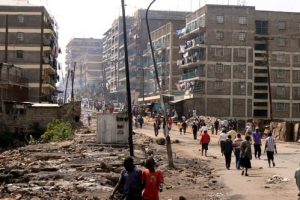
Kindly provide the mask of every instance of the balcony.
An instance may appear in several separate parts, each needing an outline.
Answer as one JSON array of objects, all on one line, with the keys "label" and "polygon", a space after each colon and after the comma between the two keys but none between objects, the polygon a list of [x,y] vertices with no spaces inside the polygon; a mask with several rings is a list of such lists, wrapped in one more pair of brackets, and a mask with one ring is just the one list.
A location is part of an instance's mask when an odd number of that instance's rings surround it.
[{"label": "balcony", "polygon": [[199,72],[196,71],[192,72],[186,73],[181,76],[181,80],[183,81],[185,80],[197,78],[206,76],[205,75],[205,73],[203,72]]},{"label": "balcony", "polygon": [[205,61],[205,56],[188,56],[182,59],[177,61],[177,65],[179,65],[179,68],[183,69],[185,68],[194,67],[205,63],[201,63]]},{"label": "balcony", "polygon": [[23,77],[10,74],[5,73],[1,73],[0,76],[0,87],[5,86],[13,85],[18,86],[28,87],[28,79],[24,78]]}]

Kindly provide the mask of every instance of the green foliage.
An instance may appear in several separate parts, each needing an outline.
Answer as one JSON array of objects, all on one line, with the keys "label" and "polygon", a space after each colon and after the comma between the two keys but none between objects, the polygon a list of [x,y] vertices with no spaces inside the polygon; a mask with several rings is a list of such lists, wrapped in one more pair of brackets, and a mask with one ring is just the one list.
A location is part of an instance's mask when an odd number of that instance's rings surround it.
[{"label": "green foliage", "polygon": [[74,132],[70,123],[55,119],[56,120],[54,120],[48,124],[46,132],[41,136],[41,141],[44,142],[49,142],[54,141],[52,142],[62,141],[74,135]]},{"label": "green foliage", "polygon": [[12,145],[14,138],[14,134],[7,130],[3,130],[5,131],[0,131],[0,147],[2,148],[6,148]]},{"label": "green foliage", "polygon": [[30,135],[29,144],[34,145],[32,144],[36,144],[36,141],[32,135]]}]

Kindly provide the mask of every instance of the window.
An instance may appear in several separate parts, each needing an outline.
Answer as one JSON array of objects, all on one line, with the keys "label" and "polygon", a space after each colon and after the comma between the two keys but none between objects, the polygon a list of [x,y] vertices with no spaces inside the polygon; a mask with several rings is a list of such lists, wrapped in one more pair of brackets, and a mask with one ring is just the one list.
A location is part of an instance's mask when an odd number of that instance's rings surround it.
[{"label": "window", "polygon": [[17,40],[20,41],[24,41],[24,33],[20,32],[18,32],[17,35]]},{"label": "window", "polygon": [[239,65],[239,71],[242,73],[246,73],[246,65]]},{"label": "window", "polygon": [[223,57],[224,55],[224,49],[222,48],[216,48],[215,51],[215,56],[219,57]]},{"label": "window", "polygon": [[23,51],[21,50],[17,50],[16,53],[16,57],[19,58],[23,58]]},{"label": "window", "polygon": [[239,24],[242,25],[246,25],[247,23],[247,18],[248,17],[243,16],[239,17]]},{"label": "window", "polygon": [[223,89],[223,81],[216,81],[214,85],[215,87],[215,89],[220,90],[218,89]]},{"label": "window", "polygon": [[276,59],[278,63],[285,63],[285,60],[286,58],[284,54],[278,54],[277,56],[276,54]]},{"label": "window", "polygon": [[24,23],[24,16],[22,15],[18,15],[17,17],[17,21],[20,23]]},{"label": "window", "polygon": [[239,48],[238,51],[238,57],[246,57],[246,49],[243,48]]},{"label": "window", "polygon": [[223,40],[224,38],[224,32],[220,31],[217,31],[216,34],[216,39],[219,40]]},{"label": "window", "polygon": [[224,73],[224,65],[220,63],[217,63],[215,66],[215,73]]},{"label": "window", "polygon": [[278,25],[278,29],[281,30],[285,30],[286,28],[286,21],[279,21],[277,25]]},{"label": "window", "polygon": [[300,79],[300,71],[297,71],[296,74],[297,79]]},{"label": "window", "polygon": [[246,83],[244,82],[240,82],[238,83],[239,85],[239,89],[241,90],[245,90],[246,86]]},{"label": "window", "polygon": [[285,96],[286,95],[286,91],[284,87],[277,87],[276,90],[277,95],[280,96]]},{"label": "window", "polygon": [[265,35],[268,34],[268,21],[261,21],[257,20],[256,22],[255,20],[256,32],[257,34],[261,34]]},{"label": "window", "polygon": [[276,77],[280,79],[285,79],[286,77],[286,71],[282,70],[278,70],[276,74]]},{"label": "window", "polygon": [[244,32],[240,32],[239,35],[239,41],[245,41],[246,39],[246,33]]},{"label": "window", "polygon": [[284,43],[286,42],[285,39],[281,38],[280,37],[277,41],[277,45],[281,47],[283,47],[287,44]]},{"label": "window", "polygon": [[217,16],[217,18],[216,19],[218,24],[223,24],[224,22],[224,16],[219,16],[221,15]]},{"label": "window", "polygon": [[286,110],[286,107],[284,103],[276,103],[275,106],[276,111],[282,112]]}]

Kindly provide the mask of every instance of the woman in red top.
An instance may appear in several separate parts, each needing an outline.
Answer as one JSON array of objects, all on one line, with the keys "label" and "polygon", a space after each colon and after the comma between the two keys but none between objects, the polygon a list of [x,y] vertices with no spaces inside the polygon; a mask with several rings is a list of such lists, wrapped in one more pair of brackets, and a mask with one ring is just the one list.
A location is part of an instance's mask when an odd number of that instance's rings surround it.
[{"label": "woman in red top", "polygon": [[200,140],[200,144],[202,144],[202,155],[203,157],[203,152],[205,149],[205,156],[207,156],[208,145],[210,141],[210,137],[208,133],[207,134],[207,130],[204,130],[204,132]]},{"label": "woman in red top", "polygon": [[142,200],[159,200],[159,192],[162,192],[162,185],[164,181],[164,179],[162,171],[158,170],[155,170],[155,166],[156,164],[153,158],[152,157],[146,160],[146,168],[148,169],[144,169],[142,173],[142,180],[144,187],[144,189],[142,195]]}]

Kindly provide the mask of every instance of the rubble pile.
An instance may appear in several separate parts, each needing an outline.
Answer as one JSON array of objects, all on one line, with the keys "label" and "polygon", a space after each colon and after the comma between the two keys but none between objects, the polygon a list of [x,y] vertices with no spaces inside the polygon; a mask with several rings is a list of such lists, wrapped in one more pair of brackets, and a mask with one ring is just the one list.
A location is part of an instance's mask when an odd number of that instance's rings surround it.
[{"label": "rubble pile", "polygon": [[272,177],[266,180],[266,184],[278,184],[280,183],[287,182],[290,180],[287,178],[285,178],[278,175],[273,175]]},{"label": "rubble pile", "polygon": [[[59,143],[54,143],[31,145],[13,150],[9,150],[0,154],[0,199],[4,198],[15,199],[76,199],[108,199],[109,196],[118,180],[120,172],[123,168],[123,160],[129,153],[128,147],[123,145],[103,145],[95,143],[95,135],[91,134],[78,135],[71,141],[67,141]],[[176,169],[170,169],[167,165],[165,147],[157,145],[155,141],[142,135],[135,135],[135,162],[140,168],[147,156],[154,156],[160,168],[164,173],[166,183],[164,192],[161,195],[171,199],[178,199],[179,193],[183,194],[191,199],[195,199],[189,194],[194,191],[198,196],[200,191],[210,199],[215,190],[219,190],[223,188],[217,181],[213,173],[214,169],[209,168],[205,161],[193,159],[179,158],[174,159]]]}]

